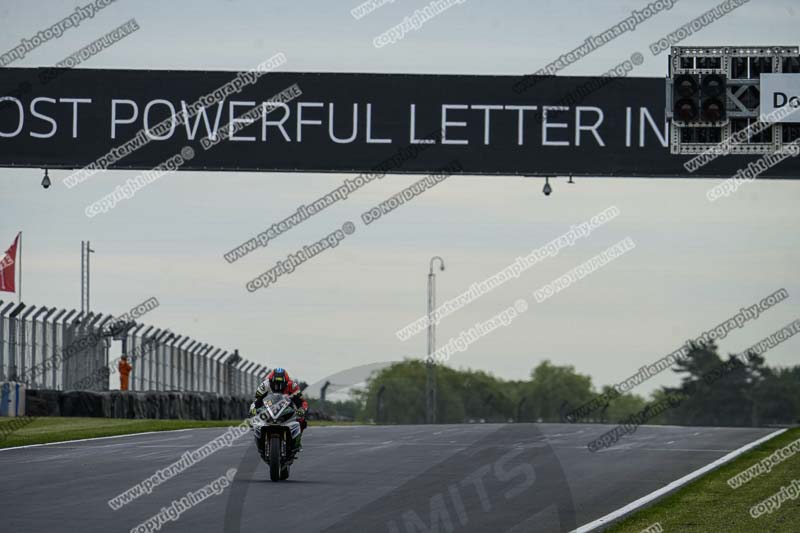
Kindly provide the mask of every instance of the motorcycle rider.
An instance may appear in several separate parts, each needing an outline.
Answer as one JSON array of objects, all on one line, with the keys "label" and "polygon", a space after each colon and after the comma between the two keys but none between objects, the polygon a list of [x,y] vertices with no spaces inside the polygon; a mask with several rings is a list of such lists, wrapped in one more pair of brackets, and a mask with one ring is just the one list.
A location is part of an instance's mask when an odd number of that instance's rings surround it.
[{"label": "motorcycle rider", "polygon": [[[288,373],[285,369],[278,367],[271,371],[263,382],[257,388],[255,394],[255,402],[250,414],[255,415],[257,409],[268,392],[281,393],[291,397],[291,400],[295,407],[296,413],[301,429],[301,433],[298,442],[299,449],[303,449],[300,444],[303,432],[307,426],[305,415],[308,409],[308,402],[303,398],[299,385],[291,379]],[[258,442],[258,449],[262,456],[264,454],[264,450],[260,442]]]}]

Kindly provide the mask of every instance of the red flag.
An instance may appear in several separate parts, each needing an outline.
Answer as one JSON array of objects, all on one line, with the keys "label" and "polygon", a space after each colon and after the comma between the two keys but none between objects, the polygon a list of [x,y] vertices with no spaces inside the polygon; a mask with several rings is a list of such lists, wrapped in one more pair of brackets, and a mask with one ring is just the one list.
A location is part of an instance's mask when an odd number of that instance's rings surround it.
[{"label": "red flag", "polygon": [[15,283],[16,257],[19,234],[18,234],[13,243],[7,251],[0,261],[0,292],[16,292]]}]

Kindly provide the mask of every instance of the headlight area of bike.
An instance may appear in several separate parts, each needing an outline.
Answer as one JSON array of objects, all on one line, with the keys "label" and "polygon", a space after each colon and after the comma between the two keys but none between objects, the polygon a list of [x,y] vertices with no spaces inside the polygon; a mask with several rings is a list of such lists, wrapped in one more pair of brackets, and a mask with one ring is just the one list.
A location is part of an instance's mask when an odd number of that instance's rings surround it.
[{"label": "headlight area of bike", "polygon": [[250,422],[251,426],[260,426],[281,423],[291,418],[295,413],[295,408],[289,401],[281,402],[276,402],[267,400],[262,407],[257,408],[256,415],[250,418]]}]

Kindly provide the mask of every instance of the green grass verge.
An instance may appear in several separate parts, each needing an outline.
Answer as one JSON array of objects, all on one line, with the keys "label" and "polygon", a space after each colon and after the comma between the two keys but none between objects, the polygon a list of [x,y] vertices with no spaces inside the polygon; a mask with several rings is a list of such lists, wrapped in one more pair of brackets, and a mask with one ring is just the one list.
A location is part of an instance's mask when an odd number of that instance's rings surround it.
[{"label": "green grass verge", "polygon": [[728,479],[757,463],[777,450],[800,438],[800,427],[783,433],[733,461],[680,489],[652,506],[633,514],[608,530],[609,533],[637,533],[659,522],[664,532],[713,533],[792,532],[800,531],[800,498],[795,500],[786,499],[779,508],[757,518],[752,518],[749,513],[751,508],[780,491],[782,487],[791,485],[794,479],[800,479],[800,452],[777,465],[768,473],[763,473],[735,489],[726,484]]},{"label": "green grass verge", "polygon": [[[189,420],[141,419],[122,419],[71,417],[40,417],[2,438],[2,432],[0,432],[0,448],[100,437],[159,431],[194,428],[225,427],[241,424],[242,420],[199,421]],[[309,423],[310,426],[346,425],[354,424],[345,422],[314,421]],[[0,428],[16,419],[0,416]]]},{"label": "green grass verge", "polygon": [[[98,437],[192,428],[225,427],[239,424],[242,420],[220,421],[212,421],[137,419],[87,418],[79,417],[40,417],[11,433],[4,439],[0,436],[0,448],[28,445]],[[5,425],[11,422],[13,418],[0,417],[0,425]]]}]

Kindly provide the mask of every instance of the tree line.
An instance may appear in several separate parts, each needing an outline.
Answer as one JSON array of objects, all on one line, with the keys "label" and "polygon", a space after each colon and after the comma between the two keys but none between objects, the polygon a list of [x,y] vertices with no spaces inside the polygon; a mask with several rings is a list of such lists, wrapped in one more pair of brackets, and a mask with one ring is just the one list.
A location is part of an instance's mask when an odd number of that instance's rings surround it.
[{"label": "tree line", "polygon": [[[436,417],[438,423],[503,422],[583,422],[616,423],[670,397],[683,399],[651,419],[648,423],[707,426],[754,426],[800,424],[800,366],[784,368],[767,366],[764,358],[756,353],[720,356],[716,343],[693,343],[686,357],[675,364],[672,369],[681,379],[679,386],[659,388],[648,398],[632,393],[619,394],[609,386],[595,387],[590,377],[576,371],[572,365],[559,366],[546,359],[533,369],[528,379],[516,381],[503,380],[483,371],[459,370],[441,365],[435,366],[437,388]],[[374,374],[352,400],[341,402],[311,402],[312,408],[334,418],[382,424],[420,424],[426,422],[426,364],[418,360],[408,360],[392,365]],[[575,417],[576,409],[591,402],[592,410]],[[602,395],[604,402],[595,401]]]}]

